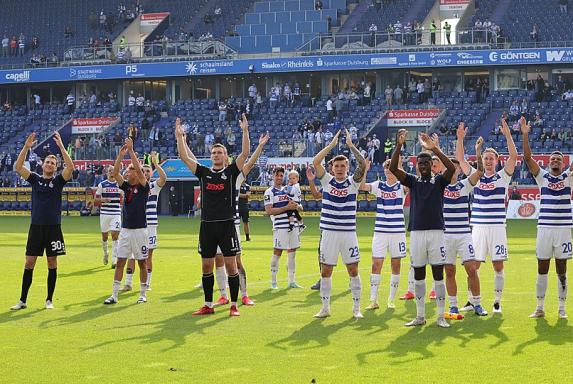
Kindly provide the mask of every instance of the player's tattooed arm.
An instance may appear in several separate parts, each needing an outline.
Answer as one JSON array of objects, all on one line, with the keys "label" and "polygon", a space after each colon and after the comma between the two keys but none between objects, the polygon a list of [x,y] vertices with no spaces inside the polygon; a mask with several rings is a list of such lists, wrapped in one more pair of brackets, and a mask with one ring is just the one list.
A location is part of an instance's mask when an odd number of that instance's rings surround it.
[{"label": "player's tattooed arm", "polygon": [[537,176],[539,174],[540,168],[536,161],[532,158],[532,154],[530,145],[529,140],[529,135],[531,128],[530,122],[526,121],[525,117],[522,116],[520,120],[520,126],[521,132],[523,136],[523,148],[524,152],[523,156],[524,160],[527,164],[527,165],[533,176]]},{"label": "player's tattooed arm", "polygon": [[458,161],[460,165],[462,171],[465,175],[469,175],[471,171],[471,167],[465,158],[464,143],[464,139],[467,132],[467,128],[465,126],[464,122],[460,122],[457,129],[456,134],[457,138],[456,145],[455,157]]},{"label": "player's tattooed arm", "polygon": [[151,159],[154,166],[159,175],[159,179],[155,182],[159,187],[163,187],[165,185],[167,178],[167,176],[161,165],[158,160],[158,156],[157,152],[153,151],[152,151],[151,155]]},{"label": "player's tattooed arm", "polygon": [[518,154],[517,149],[512,136],[508,125],[505,119],[502,119],[502,127],[501,131],[505,138],[506,138],[509,155],[509,157],[505,163],[504,169],[507,175],[512,176],[514,172],[517,161]]},{"label": "player's tattooed arm", "polygon": [[242,114],[242,118],[240,121],[240,127],[242,131],[242,148],[241,153],[237,157],[235,161],[237,166],[240,171],[242,171],[246,160],[250,153],[250,148],[249,125],[248,120],[246,114]]},{"label": "player's tattooed arm", "polygon": [[29,169],[23,165],[29,152],[36,143],[35,137],[36,139],[36,133],[31,133],[26,140],[22,149],[19,154],[15,163],[14,164],[14,170],[23,178],[27,180],[31,173]]},{"label": "player's tattooed arm", "polygon": [[249,159],[244,165],[242,171],[245,178],[249,174],[252,169],[257,162],[265,146],[269,140],[270,136],[268,132],[264,135],[261,135],[258,146],[253,154]]},{"label": "player's tattooed arm", "polygon": [[407,173],[403,170],[399,168],[400,157],[400,153],[402,148],[406,141],[407,135],[408,132],[404,129],[400,129],[397,133],[396,138],[396,143],[391,159],[389,167],[390,172],[395,175],[398,180],[402,183],[404,183],[407,177]]},{"label": "player's tattooed arm", "polygon": [[58,132],[54,132],[54,140],[60,151],[62,158],[64,162],[65,166],[62,172],[62,176],[66,181],[71,180],[74,168],[74,164],[66,149],[63,144],[62,140]]},{"label": "player's tattooed arm", "polygon": [[484,169],[482,155],[482,146],[484,141],[481,135],[476,142],[475,146],[475,150],[477,161],[477,170],[468,177],[469,181],[472,186],[475,186],[484,172]]},{"label": "player's tattooed arm", "polygon": [[[360,184],[359,189],[359,190],[369,192],[371,192],[371,186],[370,184],[366,184],[366,182],[365,177]],[[367,159],[365,159],[365,172],[366,174],[369,170],[371,165],[371,162]]]},{"label": "player's tattooed arm", "polygon": [[330,143],[322,149],[319,153],[314,156],[313,161],[313,165],[316,171],[316,174],[319,179],[323,177],[326,171],[322,163],[326,156],[335,148],[338,143],[340,133],[340,129],[334,136]]},{"label": "player's tattooed arm", "polygon": [[346,141],[347,146],[354,156],[357,161],[358,165],[354,173],[353,178],[356,183],[361,183],[364,179],[367,171],[366,168],[365,158],[357,148],[352,141],[351,135],[347,129],[345,129]]}]

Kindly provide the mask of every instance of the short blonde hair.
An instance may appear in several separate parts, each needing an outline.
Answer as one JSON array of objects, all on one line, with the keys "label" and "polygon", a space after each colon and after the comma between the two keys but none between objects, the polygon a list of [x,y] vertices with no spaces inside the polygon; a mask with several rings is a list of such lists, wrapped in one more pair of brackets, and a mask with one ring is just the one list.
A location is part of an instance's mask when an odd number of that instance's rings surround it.
[{"label": "short blonde hair", "polygon": [[482,155],[488,152],[491,153],[493,153],[495,155],[496,159],[499,158],[499,154],[493,147],[489,147],[487,148],[483,151]]}]

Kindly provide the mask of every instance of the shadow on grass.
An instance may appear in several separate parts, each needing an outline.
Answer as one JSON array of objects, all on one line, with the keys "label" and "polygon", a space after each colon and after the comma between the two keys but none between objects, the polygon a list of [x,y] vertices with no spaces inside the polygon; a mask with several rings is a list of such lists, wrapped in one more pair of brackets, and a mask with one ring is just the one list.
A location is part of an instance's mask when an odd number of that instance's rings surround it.
[{"label": "shadow on grass", "polygon": [[509,341],[508,336],[500,329],[504,321],[503,317],[498,314],[488,316],[487,319],[480,318],[474,315],[470,312],[463,321],[456,322],[452,322],[456,331],[461,334],[467,336],[467,339],[460,344],[461,347],[465,347],[469,342],[486,338],[490,336],[495,337],[497,341],[488,348],[493,349]]},{"label": "shadow on grass", "polygon": [[277,289],[271,289],[269,288],[256,295],[251,297],[255,302],[259,303],[263,303],[278,299],[283,297],[288,293],[288,289],[287,288]]},{"label": "shadow on grass", "polygon": [[295,331],[289,336],[267,344],[270,347],[282,350],[287,350],[292,347],[301,347],[296,350],[307,350],[325,347],[330,344],[329,338],[339,330],[360,322],[364,320],[364,319],[357,320],[353,318],[350,318],[338,324],[328,324],[329,320],[328,318],[326,319],[313,319],[310,323]]},{"label": "shadow on grass", "polygon": [[177,294],[170,296],[160,298],[161,301],[164,302],[168,303],[172,303],[180,301],[187,301],[192,300],[196,298],[203,297],[203,291],[200,289],[195,289],[188,291]]},{"label": "shadow on grass", "polygon": [[102,266],[98,267],[94,267],[89,269],[66,273],[60,273],[58,274],[58,278],[64,278],[73,277],[86,276],[106,271],[111,271],[110,267],[105,266]]},{"label": "shadow on grass", "polygon": [[[138,324],[136,325],[142,329],[148,327],[152,327],[156,329],[149,334],[111,340],[88,347],[84,349],[86,351],[107,346],[109,345],[133,341],[138,341],[142,344],[151,344],[169,341],[173,344],[160,352],[166,352],[185,345],[187,337],[194,334],[204,334],[206,329],[213,327],[224,321],[230,321],[227,314],[203,316],[193,316],[191,311],[161,321]],[[115,327],[113,329],[133,329],[133,325],[125,325],[127,326]]]},{"label": "shadow on grass", "polygon": [[24,319],[29,318],[40,312],[46,309],[35,309],[37,310],[23,309],[25,310],[14,311],[10,310],[0,314],[0,324],[15,321],[21,321]]},{"label": "shadow on grass", "polygon": [[536,322],[535,329],[537,336],[530,340],[516,346],[516,348],[513,354],[515,356],[523,353],[525,348],[540,343],[547,343],[550,345],[563,345],[569,343],[573,343],[573,327],[569,326],[566,319],[559,319],[555,325],[550,325],[545,318],[535,319]]}]

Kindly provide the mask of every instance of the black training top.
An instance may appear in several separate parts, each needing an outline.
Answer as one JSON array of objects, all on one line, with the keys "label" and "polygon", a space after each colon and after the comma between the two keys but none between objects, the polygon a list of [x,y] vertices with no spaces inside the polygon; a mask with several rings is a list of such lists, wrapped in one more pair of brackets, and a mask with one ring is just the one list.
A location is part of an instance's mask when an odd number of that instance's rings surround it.
[{"label": "black training top", "polygon": [[402,184],[410,189],[410,218],[408,226],[408,231],[437,230],[444,230],[443,205],[443,198],[444,190],[450,182],[441,175],[435,175],[428,178],[423,178],[409,173]]},{"label": "black training top", "polygon": [[46,179],[32,171],[26,181],[32,186],[32,203],[31,224],[36,225],[61,225],[62,193],[63,188],[67,182],[60,173],[53,178]]},{"label": "black training top", "polygon": [[[243,198],[239,197],[238,206],[239,204],[239,209],[247,209],[248,207],[248,198]],[[240,186],[239,191],[240,194],[246,194],[250,191],[250,187],[249,185],[245,183]]]},{"label": "black training top", "polygon": [[134,229],[147,228],[146,211],[147,200],[151,186],[146,182],[145,186],[140,185],[142,184],[130,185],[125,179],[123,183],[119,188],[124,191],[124,203],[122,209],[122,227],[128,229]]},{"label": "black training top", "polygon": [[236,180],[240,173],[235,161],[229,166],[217,171],[199,164],[198,163],[195,175],[199,178],[201,185],[201,220],[205,222],[210,222],[234,220],[236,211],[234,195]]}]

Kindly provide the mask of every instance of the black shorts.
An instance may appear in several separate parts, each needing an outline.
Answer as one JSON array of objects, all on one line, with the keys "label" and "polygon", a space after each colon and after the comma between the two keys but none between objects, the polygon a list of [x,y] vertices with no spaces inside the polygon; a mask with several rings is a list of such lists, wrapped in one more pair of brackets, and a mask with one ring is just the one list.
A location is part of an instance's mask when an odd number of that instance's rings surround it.
[{"label": "black shorts", "polygon": [[29,230],[26,248],[26,256],[43,256],[45,250],[47,256],[49,257],[65,255],[65,245],[63,235],[61,229],[61,225],[37,225],[31,224]]},{"label": "black shorts", "polygon": [[247,207],[239,207],[239,215],[243,223],[249,223],[249,208]]},{"label": "black shorts", "polygon": [[210,222],[201,222],[199,237],[199,252],[202,258],[214,258],[217,253],[217,248],[219,247],[223,256],[236,256],[236,254],[240,252],[240,245],[233,219],[228,221]]}]

